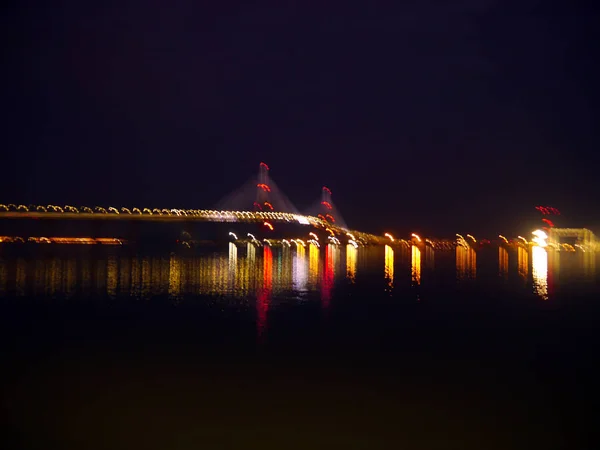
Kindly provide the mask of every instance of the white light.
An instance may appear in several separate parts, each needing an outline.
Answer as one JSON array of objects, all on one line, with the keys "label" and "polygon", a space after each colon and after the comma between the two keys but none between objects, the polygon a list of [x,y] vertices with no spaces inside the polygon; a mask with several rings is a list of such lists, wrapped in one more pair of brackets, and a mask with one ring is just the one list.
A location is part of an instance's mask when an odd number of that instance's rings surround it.
[{"label": "white light", "polygon": [[235,233],[231,232],[229,232],[230,237],[231,236],[236,240],[238,239],[237,235]]},{"label": "white light", "polygon": [[299,223],[304,225],[308,225],[310,224],[308,220],[305,216],[295,215],[294,217],[298,222]]},{"label": "white light", "polygon": [[534,238],[531,240],[540,247],[545,247],[548,245],[546,241],[548,237],[546,233],[542,230],[536,230],[532,232]]}]

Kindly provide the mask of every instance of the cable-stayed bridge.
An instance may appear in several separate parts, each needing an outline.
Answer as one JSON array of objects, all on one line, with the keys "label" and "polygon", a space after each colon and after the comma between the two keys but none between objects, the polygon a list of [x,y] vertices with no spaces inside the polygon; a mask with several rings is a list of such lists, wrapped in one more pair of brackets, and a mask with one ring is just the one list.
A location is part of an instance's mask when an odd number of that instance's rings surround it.
[{"label": "cable-stayed bridge", "polygon": [[238,189],[220,201],[215,209],[195,209],[101,206],[46,205],[0,204],[0,218],[13,219],[40,219],[110,221],[175,222],[222,222],[261,223],[272,226],[277,223],[293,223],[321,229],[329,229],[337,233],[352,233],[359,234],[365,239],[381,239],[376,236],[354,230],[349,230],[339,211],[332,200],[331,192],[327,187],[323,187],[319,201],[303,214],[293,204],[270,177],[270,169],[266,163],[260,162],[258,173]]}]

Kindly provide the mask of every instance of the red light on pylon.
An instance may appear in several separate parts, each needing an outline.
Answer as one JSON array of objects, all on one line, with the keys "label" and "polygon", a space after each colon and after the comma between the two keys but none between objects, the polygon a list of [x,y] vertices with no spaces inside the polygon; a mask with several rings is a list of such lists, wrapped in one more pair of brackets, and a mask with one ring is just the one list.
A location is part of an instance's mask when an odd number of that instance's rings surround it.
[{"label": "red light on pylon", "polygon": [[258,187],[262,189],[266,192],[270,192],[271,190],[269,186],[263,183],[259,183],[261,184],[257,184],[257,188]]},{"label": "red light on pylon", "polygon": [[254,206],[261,210],[262,210],[262,206],[259,203],[255,202],[254,201],[253,206]]},{"label": "red light on pylon", "polygon": [[260,167],[264,167],[266,170],[270,170],[268,165],[266,163],[262,162],[260,163]]},{"label": "red light on pylon", "polygon": [[322,190],[330,194],[331,195],[332,193],[330,189],[325,186],[323,186]]},{"label": "red light on pylon", "polygon": [[323,201],[320,203],[326,207],[326,208],[330,210],[332,209],[332,205],[329,202]]},{"label": "red light on pylon", "polygon": [[551,227],[555,227],[554,226],[553,222],[548,219],[545,218],[541,220],[546,223]]},{"label": "red light on pylon", "polygon": [[326,217],[328,219],[333,223],[335,223],[335,220],[333,216],[329,214],[327,214]]},{"label": "red light on pylon", "polygon": [[274,209],[271,203],[267,202],[264,202],[265,207],[266,206],[272,210]]}]

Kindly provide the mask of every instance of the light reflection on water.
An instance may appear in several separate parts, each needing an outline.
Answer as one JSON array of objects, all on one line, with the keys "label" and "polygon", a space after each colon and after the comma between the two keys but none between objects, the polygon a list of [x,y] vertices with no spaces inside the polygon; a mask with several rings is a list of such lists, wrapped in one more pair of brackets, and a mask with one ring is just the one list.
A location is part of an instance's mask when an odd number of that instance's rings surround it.
[{"label": "light reflection on water", "polygon": [[477,274],[477,252],[471,247],[466,247],[459,244],[456,248],[456,269],[457,279],[461,281],[469,279],[475,279]]},{"label": "light reflection on water", "polygon": [[415,245],[413,245],[411,251],[411,263],[412,277],[412,281],[415,285],[419,285],[421,282],[421,250]]},{"label": "light reflection on water", "polygon": [[[478,270],[490,266],[500,280],[523,279],[540,298],[551,299],[556,285],[567,283],[597,286],[596,254],[592,252],[556,252],[537,247],[500,248],[486,259],[473,248],[457,247],[454,251],[438,251],[429,247],[423,250],[416,246],[406,249],[402,247],[362,247],[326,245],[319,248],[315,245],[291,247],[257,247],[252,244],[240,246],[230,242],[228,248],[221,252],[195,254],[191,251],[166,255],[135,255],[112,249],[92,254],[79,251],[0,256],[0,295],[4,297],[35,296],[75,297],[106,296],[113,298],[167,296],[174,299],[198,295],[215,295],[236,298],[261,298],[261,309],[268,310],[269,297],[305,298],[308,294],[321,298],[323,307],[328,307],[335,297],[336,289],[341,286],[367,286],[378,277],[385,280],[386,291],[397,296],[403,296],[404,279],[411,285],[435,284],[437,278],[450,270],[455,270],[458,282],[468,279],[477,282]],[[439,268],[427,267],[433,274],[422,280],[423,253],[429,261],[440,260]],[[454,263],[453,269],[447,264],[448,260]]]},{"label": "light reflection on water", "polygon": [[388,285],[387,291],[391,293],[393,289],[394,285],[394,251],[389,245],[385,245],[385,258],[384,262],[385,266],[385,277],[387,281]]},{"label": "light reflection on water", "polygon": [[533,283],[534,291],[538,296],[544,300],[548,300],[548,255],[546,250],[542,247],[534,246],[531,251]]}]

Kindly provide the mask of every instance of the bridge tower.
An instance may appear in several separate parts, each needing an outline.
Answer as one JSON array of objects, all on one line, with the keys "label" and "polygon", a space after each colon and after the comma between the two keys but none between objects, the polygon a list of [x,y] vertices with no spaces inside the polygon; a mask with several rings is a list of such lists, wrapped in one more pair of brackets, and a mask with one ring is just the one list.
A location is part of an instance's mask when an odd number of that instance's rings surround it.
[{"label": "bridge tower", "polygon": [[270,200],[270,194],[272,190],[269,174],[269,167],[265,162],[261,162],[259,166],[259,170],[256,196],[256,199],[253,206],[254,210],[263,211],[271,211],[274,209],[271,201]]},{"label": "bridge tower", "polygon": [[332,201],[332,194],[330,189],[323,185],[321,194],[320,211],[319,217],[324,220],[331,223],[336,223],[336,218],[334,212],[334,207]]}]

